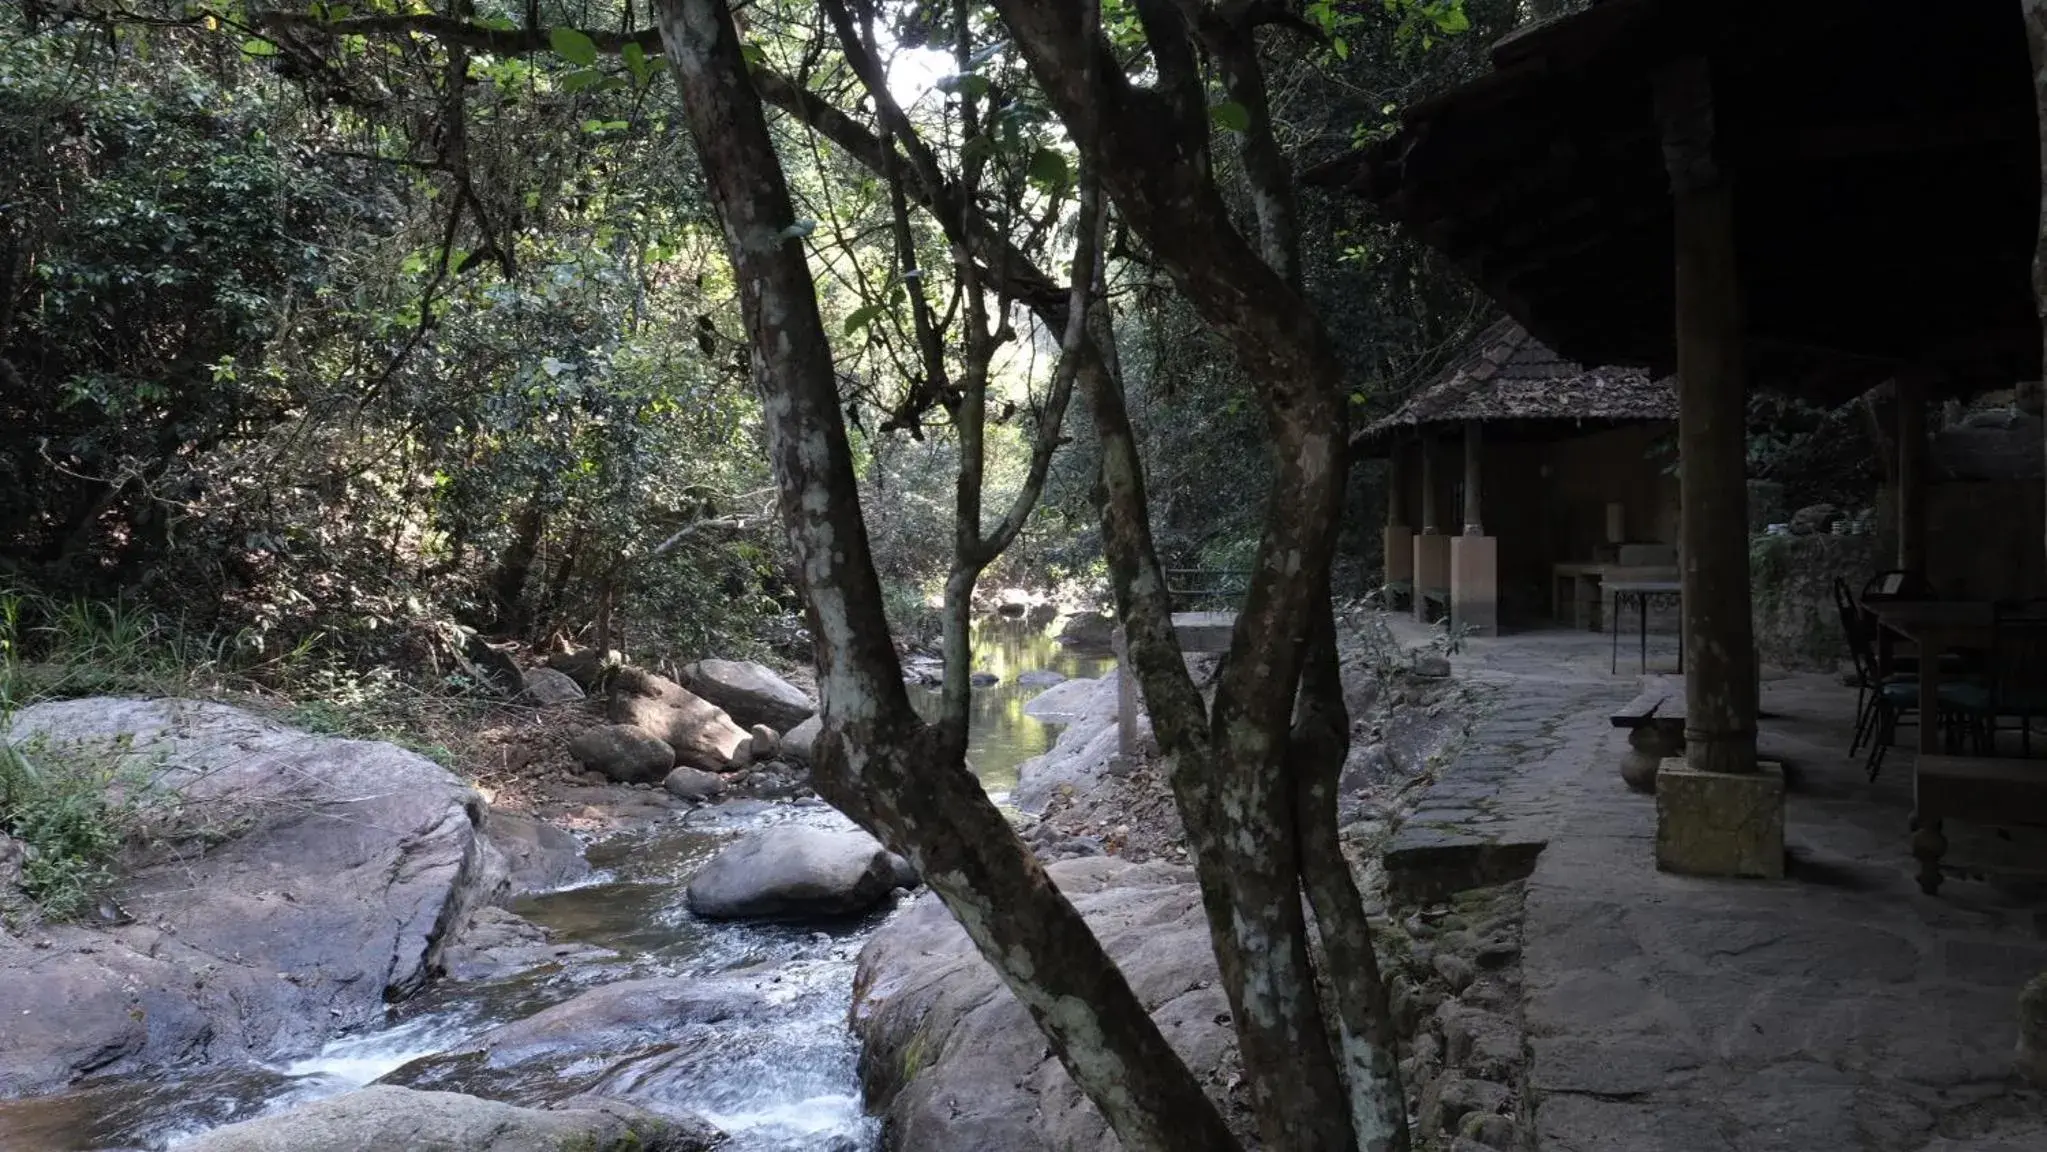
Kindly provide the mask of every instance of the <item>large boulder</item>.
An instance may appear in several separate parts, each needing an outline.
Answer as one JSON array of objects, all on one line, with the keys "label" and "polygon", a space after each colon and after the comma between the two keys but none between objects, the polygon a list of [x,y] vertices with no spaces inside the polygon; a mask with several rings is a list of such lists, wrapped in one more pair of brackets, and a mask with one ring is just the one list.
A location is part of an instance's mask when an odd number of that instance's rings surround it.
[{"label": "large boulder", "polygon": [[751,734],[720,708],[670,680],[637,668],[623,668],[615,675],[608,717],[616,724],[632,726],[663,741],[674,750],[675,762],[711,772],[745,764],[751,745]]},{"label": "large boulder", "polygon": [[[1012,803],[1027,813],[1040,814],[1063,789],[1084,793],[1094,788],[1114,769],[1121,754],[1119,670],[1099,680],[1071,680],[1048,689],[1025,705],[1026,713],[1046,722],[1066,725],[1049,751],[1019,765],[1019,781],[1012,793]],[[1151,740],[1150,719],[1140,708],[1135,723],[1135,734],[1140,745]]]},{"label": "large boulder", "polygon": [[1078,650],[1104,652],[1111,650],[1117,623],[1114,616],[1095,612],[1081,612],[1073,615],[1066,622],[1057,639],[1062,646]]},{"label": "large boulder", "polygon": [[[1028,1015],[937,898],[925,895],[873,936],[860,954],[851,1022],[863,1046],[862,1067],[869,1108],[880,1110],[896,1152],[945,1152],[963,1147],[1018,1152],[1112,1152],[1120,1146],[1091,1102],[1077,1090]],[[1234,1041],[1197,884],[1188,869],[1097,857],[1049,864],[1050,875],[1084,917],[1187,1065],[1221,1103],[1234,1071]]]},{"label": "large boulder", "polygon": [[581,842],[567,831],[524,814],[494,809],[489,811],[486,830],[490,843],[506,861],[507,881],[500,898],[508,900],[525,895],[556,890],[583,880],[591,873]]},{"label": "large boulder", "polygon": [[721,1133],[701,1121],[669,1119],[618,1101],[593,1099],[556,1110],[530,1109],[453,1093],[428,1092],[378,1085],[209,1132],[179,1147],[186,1152],[358,1152],[405,1149],[438,1152],[707,1152],[723,1140]]},{"label": "large boulder", "polygon": [[854,915],[875,907],[896,887],[913,887],[917,879],[907,863],[885,850],[874,838],[859,830],[835,831],[799,826],[781,826],[750,834],[724,850],[698,871],[687,887],[687,904],[697,915],[718,919],[794,919]]},{"label": "large boulder", "polygon": [[636,1095],[629,1086],[637,1080],[627,1069],[679,1048],[698,1052],[773,1011],[762,994],[737,980],[655,977],[600,985],[523,1019],[502,1025],[450,1050],[406,1063],[379,1082],[406,1087],[453,1091],[533,1105],[560,1103],[585,1094]]},{"label": "large boulder", "polygon": [[691,691],[724,710],[739,724],[748,727],[764,724],[780,733],[793,728],[816,713],[816,707],[807,695],[765,666],[757,662],[708,659],[688,665],[683,671],[683,681]]},{"label": "large boulder", "polygon": [[580,684],[567,673],[551,668],[544,667],[524,670],[520,698],[523,702],[543,707],[576,704],[586,699],[586,692]]},{"label": "large boulder", "polygon": [[306,734],[225,705],[190,701],[97,698],[36,705],[20,712],[2,735],[31,758],[60,771],[67,763],[122,764],[147,783],[151,846],[132,850],[111,897],[122,924],[43,926],[28,937],[0,933],[0,1098],[52,1090],[88,1073],[118,1075],[227,1061],[307,1055],[337,1031],[382,1021],[387,1004],[418,991],[438,968],[450,936],[503,888],[504,864],[481,830],[487,812],[482,798],[438,764],[392,745]]},{"label": "large boulder", "polygon": [[821,734],[823,721],[821,714],[805,721],[781,735],[780,753],[786,757],[804,764],[812,763],[814,754],[815,742]]},{"label": "large boulder", "polygon": [[568,752],[584,767],[619,783],[647,783],[660,781],[676,762],[676,751],[660,737],[636,725],[622,723],[586,729],[569,741]]}]

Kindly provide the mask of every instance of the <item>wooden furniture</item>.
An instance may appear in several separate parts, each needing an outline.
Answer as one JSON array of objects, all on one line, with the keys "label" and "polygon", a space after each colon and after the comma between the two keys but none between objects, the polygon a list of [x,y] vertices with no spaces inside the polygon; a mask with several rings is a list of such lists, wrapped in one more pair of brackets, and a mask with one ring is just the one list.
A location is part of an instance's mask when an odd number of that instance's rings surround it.
[{"label": "wooden furniture", "polygon": [[1948,846],[1942,830],[1944,821],[1951,819],[1997,827],[2047,827],[2047,772],[2039,763],[2016,759],[1921,754],[1915,767],[1912,853],[1919,862],[1917,882],[1925,894],[1935,895],[1942,881],[1939,864]]},{"label": "wooden furniture", "polygon": [[[1614,607],[1609,622],[1613,649],[1610,672],[1617,673],[1620,629],[1619,623],[1624,607],[1632,603],[1638,610],[1638,627],[1640,639],[1640,663],[1642,671],[1647,672],[1648,615],[1651,605],[1664,605],[1674,609],[1681,608],[1682,584],[1676,580],[1622,580],[1606,582],[1605,590],[1610,596]],[[1683,671],[1683,631],[1681,626],[1678,635],[1678,671]]]},{"label": "wooden furniture", "polygon": [[1593,618],[1594,613],[1607,597],[1607,584],[1616,581],[1677,581],[1680,571],[1674,566],[1665,565],[1647,566],[1583,562],[1555,563],[1552,567],[1552,616],[1559,621],[1581,629],[1598,630],[1611,624]]},{"label": "wooden furniture", "polygon": [[1653,791],[1657,772],[1663,759],[1685,755],[1686,686],[1683,677],[1645,677],[1641,693],[1610,716],[1613,727],[1627,731],[1630,748],[1621,765],[1622,776],[1630,786],[1642,791]]},{"label": "wooden furniture", "polygon": [[1940,715],[1941,655],[1952,652],[1989,650],[1993,644],[1996,615],[1994,605],[1986,601],[1889,601],[1864,599],[1864,608],[1876,617],[1882,626],[1914,643],[1920,655],[1918,682],[1919,714],[1919,750],[1922,755],[1938,753],[1939,725],[1932,721]]}]

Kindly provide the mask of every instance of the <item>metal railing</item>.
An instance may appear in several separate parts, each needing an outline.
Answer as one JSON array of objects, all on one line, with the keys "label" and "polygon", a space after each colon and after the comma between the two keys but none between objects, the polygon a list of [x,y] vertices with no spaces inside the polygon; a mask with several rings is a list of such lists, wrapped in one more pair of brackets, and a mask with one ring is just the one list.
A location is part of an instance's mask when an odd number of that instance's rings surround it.
[{"label": "metal railing", "polygon": [[1215,611],[1235,608],[1247,592],[1253,571],[1249,569],[1187,568],[1169,568],[1164,571],[1174,611]]}]

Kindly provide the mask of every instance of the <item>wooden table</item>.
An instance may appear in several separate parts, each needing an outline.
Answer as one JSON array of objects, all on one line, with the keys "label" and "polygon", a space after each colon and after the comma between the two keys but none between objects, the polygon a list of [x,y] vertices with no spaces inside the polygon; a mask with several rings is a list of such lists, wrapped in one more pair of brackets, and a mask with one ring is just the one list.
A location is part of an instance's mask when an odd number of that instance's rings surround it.
[{"label": "wooden table", "polygon": [[1924,893],[1935,895],[1943,879],[1939,866],[1948,846],[1942,823],[1950,818],[1993,827],[2047,827],[2047,777],[2038,761],[1921,754],[1915,767],[1913,855],[1919,860],[1918,883]]},{"label": "wooden table", "polygon": [[[1588,603],[1597,603],[1607,598],[1603,584],[1612,581],[1676,581],[1680,572],[1675,566],[1625,566],[1614,563],[1582,562],[1567,562],[1552,564],[1552,615],[1555,620],[1581,628],[1590,626],[1583,610]],[[1601,627],[1612,628],[1611,620],[1601,620]]]},{"label": "wooden table", "polygon": [[1996,614],[1994,605],[1987,601],[1906,601],[1865,599],[1865,608],[1876,617],[1881,625],[1915,644],[1918,648],[1919,726],[1919,750],[1922,755],[1939,753],[1939,705],[1940,657],[1945,653],[1969,650],[1988,650],[1993,644]]}]

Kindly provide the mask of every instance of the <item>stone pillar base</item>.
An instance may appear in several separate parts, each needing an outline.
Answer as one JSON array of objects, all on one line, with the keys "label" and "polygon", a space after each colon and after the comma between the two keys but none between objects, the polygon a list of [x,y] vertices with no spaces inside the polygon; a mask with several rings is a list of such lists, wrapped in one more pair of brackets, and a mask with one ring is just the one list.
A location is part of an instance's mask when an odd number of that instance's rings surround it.
[{"label": "stone pillar base", "polygon": [[1414,537],[1414,617],[1423,622],[1429,622],[1427,593],[1447,594],[1450,586],[1451,536],[1424,533]]},{"label": "stone pillar base", "polygon": [[1784,781],[1781,764],[1762,762],[1755,773],[1711,773],[1695,771],[1681,757],[1662,761],[1655,785],[1658,821],[1655,859],[1660,870],[1687,875],[1779,879],[1784,876]]},{"label": "stone pillar base", "polygon": [[1498,633],[1497,538],[1489,536],[1460,535],[1450,539],[1450,588],[1453,625],[1475,635],[1492,636]]}]

